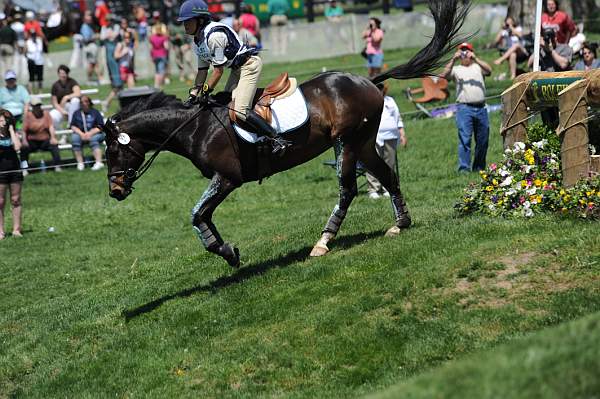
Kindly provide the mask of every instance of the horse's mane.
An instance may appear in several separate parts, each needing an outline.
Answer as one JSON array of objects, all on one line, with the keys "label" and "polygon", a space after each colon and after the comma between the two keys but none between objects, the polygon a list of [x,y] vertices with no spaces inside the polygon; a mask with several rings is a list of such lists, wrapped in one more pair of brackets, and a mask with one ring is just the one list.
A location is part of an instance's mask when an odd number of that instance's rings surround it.
[{"label": "horse's mane", "polygon": [[153,94],[147,97],[141,98],[124,107],[124,108],[115,115],[115,119],[120,120],[124,120],[143,111],[160,108],[177,109],[183,109],[185,108],[182,102],[174,95],[168,95],[161,91]]}]

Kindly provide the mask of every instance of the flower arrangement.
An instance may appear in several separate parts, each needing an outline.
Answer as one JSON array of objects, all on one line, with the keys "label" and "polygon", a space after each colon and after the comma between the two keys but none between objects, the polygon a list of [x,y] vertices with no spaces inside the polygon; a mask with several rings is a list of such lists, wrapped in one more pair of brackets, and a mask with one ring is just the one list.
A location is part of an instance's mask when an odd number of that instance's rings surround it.
[{"label": "flower arrangement", "polygon": [[560,158],[560,144],[555,134],[541,124],[537,124],[528,129],[528,136],[531,140],[526,143],[516,142],[513,147],[505,150],[503,161],[499,164],[491,163],[486,170],[480,172],[480,182],[468,185],[461,200],[454,208],[462,215],[477,213],[498,216],[532,217],[542,212],[558,212],[586,218],[600,218],[600,179],[582,180],[574,187],[568,189],[562,188],[562,182]]}]

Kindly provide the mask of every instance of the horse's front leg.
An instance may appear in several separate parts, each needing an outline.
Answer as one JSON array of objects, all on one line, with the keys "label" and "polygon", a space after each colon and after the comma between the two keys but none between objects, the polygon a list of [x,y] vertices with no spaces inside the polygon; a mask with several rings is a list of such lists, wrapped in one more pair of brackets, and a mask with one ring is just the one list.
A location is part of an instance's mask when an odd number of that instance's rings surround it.
[{"label": "horse's front leg", "polygon": [[240,263],[239,253],[238,249],[223,241],[212,221],[212,214],[217,207],[237,186],[227,179],[215,173],[208,187],[192,211],[192,223],[194,229],[202,243],[207,250],[220,256],[226,260],[231,267],[238,267]]}]

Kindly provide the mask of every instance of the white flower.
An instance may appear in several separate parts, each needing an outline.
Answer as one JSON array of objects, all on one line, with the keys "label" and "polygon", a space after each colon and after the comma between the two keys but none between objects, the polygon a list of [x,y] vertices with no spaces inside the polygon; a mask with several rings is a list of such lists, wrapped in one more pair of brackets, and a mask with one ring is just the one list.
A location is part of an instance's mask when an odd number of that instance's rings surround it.
[{"label": "white flower", "polygon": [[506,148],[504,152],[507,156],[508,155],[512,154],[512,150],[510,148]]},{"label": "white flower", "polygon": [[531,207],[531,203],[529,201],[525,201],[523,204],[523,208],[525,209],[529,209]]},{"label": "white flower", "polygon": [[524,151],[526,147],[524,143],[522,142],[518,142],[514,143],[514,152],[516,153]]},{"label": "white flower", "polygon": [[522,172],[526,174],[530,172],[534,167],[534,165],[522,165],[521,168]]},{"label": "white flower", "polygon": [[548,140],[547,139],[543,139],[540,141],[532,143],[532,146],[539,149],[542,149],[548,144]]},{"label": "white flower", "polygon": [[532,209],[528,208],[524,208],[523,211],[523,216],[528,217],[533,217],[534,215],[534,213]]},{"label": "white flower", "polygon": [[511,173],[503,167],[499,171],[500,176],[505,177]]},{"label": "white flower", "polygon": [[493,211],[494,209],[495,211],[495,206],[494,204],[490,204],[489,203],[488,208]]},{"label": "white flower", "polygon": [[499,184],[500,187],[505,187],[511,185],[513,180],[512,176],[508,176],[504,181]]},{"label": "white flower", "polygon": [[514,196],[517,192],[518,191],[513,188],[509,189],[506,193],[507,196]]},{"label": "white flower", "polygon": [[533,187],[527,190],[526,191],[527,195],[532,195],[536,194],[537,189],[534,185]]}]

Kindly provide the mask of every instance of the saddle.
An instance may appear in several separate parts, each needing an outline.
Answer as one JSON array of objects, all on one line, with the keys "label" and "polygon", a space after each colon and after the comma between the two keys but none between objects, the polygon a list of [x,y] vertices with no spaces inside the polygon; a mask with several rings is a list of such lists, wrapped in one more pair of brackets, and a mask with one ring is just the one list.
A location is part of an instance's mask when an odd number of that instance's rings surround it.
[{"label": "saddle", "polygon": [[[284,72],[276,78],[259,93],[258,91],[253,101],[254,111],[268,123],[271,124],[272,118],[271,106],[275,100],[282,99],[291,96],[297,88],[297,79],[289,77],[287,72]],[[232,121],[237,123],[237,116],[233,108],[233,100],[230,104],[229,116]]]}]

